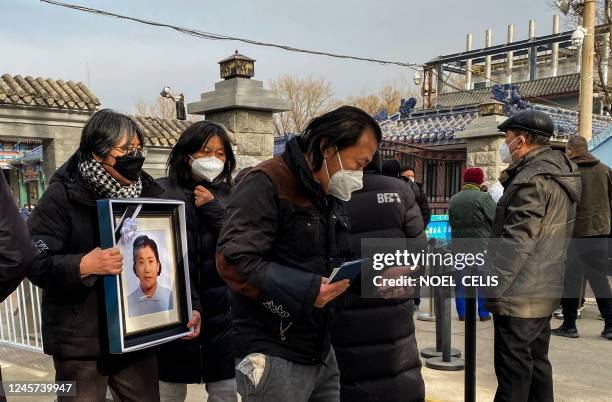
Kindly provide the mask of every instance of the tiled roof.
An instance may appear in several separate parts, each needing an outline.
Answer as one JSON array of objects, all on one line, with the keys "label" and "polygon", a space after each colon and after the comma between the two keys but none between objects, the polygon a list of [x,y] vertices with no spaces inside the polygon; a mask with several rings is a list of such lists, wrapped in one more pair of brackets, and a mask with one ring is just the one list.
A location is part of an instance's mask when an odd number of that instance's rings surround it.
[{"label": "tiled roof", "polygon": [[611,126],[601,131],[597,134],[594,134],[590,142],[589,143],[589,150],[593,150],[610,138],[612,137],[612,124]]},{"label": "tiled roof", "polygon": [[[530,106],[534,109],[543,111],[550,115],[555,124],[555,139],[567,139],[578,131],[578,112],[561,108],[556,108],[542,105],[532,104]],[[594,137],[598,135],[608,128],[612,126],[612,118],[607,116],[598,115],[594,114],[592,121],[592,136]]]},{"label": "tiled roof", "polygon": [[75,110],[94,111],[100,106],[100,101],[83,83],[78,82],[39,78],[23,77],[19,75],[13,76],[5,74],[0,77],[0,104],[7,104],[22,105]]},{"label": "tiled roof", "polygon": [[168,119],[164,119],[152,117],[144,117],[138,116],[134,118],[140,126],[143,131],[146,146],[167,147],[173,147],[182,132],[193,123],[185,120]]},{"label": "tiled roof", "polygon": [[[380,123],[384,139],[388,141],[426,145],[442,145],[462,142],[454,136],[458,131],[462,131],[472,124],[478,115],[478,107],[474,106],[466,106],[468,107],[427,110],[413,113],[410,117],[394,121],[390,118]],[[530,108],[543,111],[549,114],[555,123],[555,139],[560,140],[567,139],[578,131],[578,112],[560,108],[554,108],[537,104],[529,104]],[[593,115],[592,134],[594,138],[612,126],[612,118],[607,116]]]},{"label": "tiled roof", "polygon": [[[544,97],[577,92],[579,91],[580,83],[580,78],[579,74],[572,74],[554,77],[550,77],[531,81],[520,82],[516,84],[522,97],[528,100],[534,97]],[[439,107],[452,107],[470,105],[477,105],[491,98],[491,88],[478,89],[447,93],[441,94],[437,99]]]},{"label": "tiled roof", "polygon": [[478,115],[478,110],[475,106],[466,108],[439,110],[433,110],[413,113],[409,118],[395,121],[390,119],[380,123],[385,140],[426,145],[440,145],[460,142],[454,136],[456,132],[465,130],[475,119]]}]

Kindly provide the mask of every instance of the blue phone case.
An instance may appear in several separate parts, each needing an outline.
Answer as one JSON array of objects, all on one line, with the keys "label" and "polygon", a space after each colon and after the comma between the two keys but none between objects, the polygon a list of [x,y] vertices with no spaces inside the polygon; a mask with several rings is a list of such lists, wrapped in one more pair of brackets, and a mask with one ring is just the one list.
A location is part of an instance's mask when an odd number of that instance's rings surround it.
[{"label": "blue phone case", "polygon": [[362,263],[368,259],[360,259],[346,262],[341,265],[338,272],[330,279],[329,283],[333,283],[344,279],[348,279],[352,283],[360,275]]}]

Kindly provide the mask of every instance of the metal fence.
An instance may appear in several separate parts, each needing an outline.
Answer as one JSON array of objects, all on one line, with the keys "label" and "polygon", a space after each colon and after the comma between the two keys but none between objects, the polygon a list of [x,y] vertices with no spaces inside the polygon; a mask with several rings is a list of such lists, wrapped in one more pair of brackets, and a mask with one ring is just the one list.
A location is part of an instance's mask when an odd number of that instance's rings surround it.
[{"label": "metal fence", "polygon": [[19,286],[4,302],[0,303],[0,344],[2,344],[34,351],[42,352],[41,312],[40,308],[41,304],[42,290],[37,287],[27,280],[24,280]]}]

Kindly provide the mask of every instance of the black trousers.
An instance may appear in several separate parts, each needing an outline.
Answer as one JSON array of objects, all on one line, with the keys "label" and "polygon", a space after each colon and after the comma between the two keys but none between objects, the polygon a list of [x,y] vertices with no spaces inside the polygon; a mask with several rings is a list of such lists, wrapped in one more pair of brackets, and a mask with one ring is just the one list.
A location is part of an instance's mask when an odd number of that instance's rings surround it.
[{"label": "black trousers", "polygon": [[56,372],[56,381],[76,381],[76,397],[70,397],[62,396],[58,397],[58,402],[71,401],[104,402],[106,398],[107,385],[111,390],[114,401],[143,401],[160,402],[159,390],[158,369],[156,354],[148,350],[118,355],[109,355],[101,356],[97,360],[77,359],[65,359],[53,358]]},{"label": "black trousers", "polygon": [[494,402],[545,402],[554,401],[552,367],[548,358],[549,343],[551,334],[550,323],[550,317],[532,319],[503,316],[494,314],[494,362],[498,385]]},{"label": "black trousers", "polygon": [[584,281],[588,281],[590,286],[594,293],[600,311],[607,325],[612,324],[612,290],[608,278],[608,244],[609,240],[605,237],[591,237],[587,238],[574,239],[570,245],[566,265],[564,285],[564,297],[561,302],[565,326],[575,327]]}]

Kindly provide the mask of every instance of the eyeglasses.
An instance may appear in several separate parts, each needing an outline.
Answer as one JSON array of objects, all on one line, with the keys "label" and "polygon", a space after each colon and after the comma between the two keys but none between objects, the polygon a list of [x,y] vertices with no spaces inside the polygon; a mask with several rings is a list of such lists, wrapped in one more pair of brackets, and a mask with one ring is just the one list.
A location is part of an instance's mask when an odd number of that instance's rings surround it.
[{"label": "eyeglasses", "polygon": [[129,148],[121,147],[115,147],[113,148],[122,152],[124,156],[137,157],[146,157],[147,153],[147,150],[140,147],[127,147]]}]

